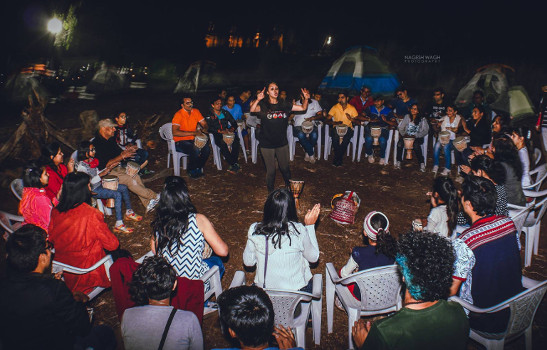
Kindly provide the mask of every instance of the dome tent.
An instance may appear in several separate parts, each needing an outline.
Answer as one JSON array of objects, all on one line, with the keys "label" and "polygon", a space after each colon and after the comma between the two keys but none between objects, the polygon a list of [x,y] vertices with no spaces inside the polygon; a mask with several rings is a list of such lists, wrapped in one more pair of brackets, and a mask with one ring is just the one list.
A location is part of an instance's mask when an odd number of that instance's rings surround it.
[{"label": "dome tent", "polygon": [[185,72],[179,79],[173,93],[189,92],[194,93],[198,90],[205,90],[216,89],[223,86],[229,86],[230,84],[225,75],[218,71],[216,63],[209,61],[196,61],[189,66]]},{"label": "dome tent", "polygon": [[365,85],[371,88],[373,93],[386,94],[392,94],[400,84],[396,75],[390,71],[387,64],[379,57],[376,49],[366,46],[355,46],[347,49],[342,56],[337,59],[332,65],[327,74],[323,79],[319,87],[320,90],[328,90],[335,91],[348,90],[352,93],[356,93]]}]

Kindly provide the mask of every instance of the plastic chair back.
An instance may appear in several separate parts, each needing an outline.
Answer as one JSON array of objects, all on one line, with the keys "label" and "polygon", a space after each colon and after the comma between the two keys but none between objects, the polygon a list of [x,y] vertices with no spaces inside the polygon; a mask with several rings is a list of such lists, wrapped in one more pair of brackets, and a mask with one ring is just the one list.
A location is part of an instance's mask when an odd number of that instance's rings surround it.
[{"label": "plastic chair back", "polygon": [[25,219],[21,216],[14,215],[3,211],[0,211],[0,226],[6,231],[11,234],[12,233],[21,227],[21,224],[24,220]]},{"label": "plastic chair back", "polygon": [[392,308],[397,304],[400,297],[401,284],[397,265],[391,265],[367,270],[351,275],[340,281],[343,284],[355,282],[359,287],[361,294],[361,309],[369,312],[374,311],[380,311]]},{"label": "plastic chair back", "polygon": [[23,189],[24,185],[23,184],[23,180],[21,179],[13,179],[10,184],[10,188],[13,194],[17,197],[19,201],[22,199]]},{"label": "plastic chair back", "polygon": [[534,287],[522,292],[506,302],[510,306],[511,314],[508,325],[506,338],[511,338],[524,332],[532,323],[535,314],[547,290],[547,281],[544,281]]}]

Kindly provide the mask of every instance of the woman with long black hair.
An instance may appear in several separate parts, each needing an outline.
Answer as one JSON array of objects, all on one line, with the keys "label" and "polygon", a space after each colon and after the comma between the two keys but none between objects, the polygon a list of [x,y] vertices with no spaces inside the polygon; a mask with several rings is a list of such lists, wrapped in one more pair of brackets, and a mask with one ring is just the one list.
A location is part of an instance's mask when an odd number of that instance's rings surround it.
[{"label": "woman with long black hair", "polygon": [[428,134],[429,128],[427,121],[419,111],[418,104],[415,103],[410,106],[410,113],[406,115],[399,125],[398,130],[401,136],[397,144],[397,161],[394,166],[396,169],[400,169],[400,164],[403,158],[403,150],[404,138],[409,137],[414,137],[413,150],[416,155],[416,157],[420,164],[420,171],[425,172],[425,165],[424,158],[421,147],[424,141],[424,137]]},{"label": "woman with long black hair", "polygon": [[308,211],[304,219],[304,224],[299,224],[293,195],[286,189],[282,188],[274,191],[269,195],[264,205],[263,220],[252,224],[249,229],[247,243],[243,255],[243,261],[246,266],[257,266],[254,283],[260,287],[311,292],[312,284],[312,276],[309,264],[316,262],[319,257],[319,249],[314,226],[320,211],[320,205],[316,204],[312,209]]},{"label": "woman with long black hair", "polygon": [[516,147],[512,140],[508,138],[497,138],[493,143],[494,160],[500,164],[505,170],[505,183],[504,183],[507,193],[507,199],[508,203],[520,206],[524,206],[526,203],[526,198],[523,193],[521,180],[523,173],[523,167]]},{"label": "woman with long black hair", "polygon": [[[173,267],[179,277],[185,277],[191,279],[199,279],[214,265],[218,265],[222,277],[225,268],[219,256],[224,257],[228,255],[228,247],[222,239],[206,216],[198,213],[190,198],[187,185],[183,178],[175,176],[168,176],[165,181],[156,212],[156,216],[151,225],[154,231],[151,241],[151,250],[157,255],[163,256]],[[217,256],[204,259],[203,254],[206,242]]]}]

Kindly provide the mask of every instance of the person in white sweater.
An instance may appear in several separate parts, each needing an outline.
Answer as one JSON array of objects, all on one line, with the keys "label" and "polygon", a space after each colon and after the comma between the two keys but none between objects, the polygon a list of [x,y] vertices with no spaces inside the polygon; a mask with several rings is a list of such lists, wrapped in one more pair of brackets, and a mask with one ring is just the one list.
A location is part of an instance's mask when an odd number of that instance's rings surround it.
[{"label": "person in white sweater", "polygon": [[320,210],[320,204],[315,204],[313,208],[306,213],[303,224],[298,222],[294,197],[287,189],[282,188],[271,192],[265,203],[264,208],[263,220],[252,224],[249,229],[247,242],[243,255],[243,261],[246,266],[252,266],[257,265],[254,282],[258,287],[291,290],[299,290],[312,293],[312,275],[309,264],[317,261],[319,257],[319,249],[314,226],[318,218]]}]

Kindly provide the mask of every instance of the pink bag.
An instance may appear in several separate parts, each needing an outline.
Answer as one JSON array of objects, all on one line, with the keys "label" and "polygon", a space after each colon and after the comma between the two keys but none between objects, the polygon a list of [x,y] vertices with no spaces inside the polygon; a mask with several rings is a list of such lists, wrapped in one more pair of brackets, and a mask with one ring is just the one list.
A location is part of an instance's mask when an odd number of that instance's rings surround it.
[{"label": "pink bag", "polygon": [[[360,204],[360,200],[358,196],[352,191],[346,191],[345,194],[338,194],[333,197],[331,201],[331,205],[333,209],[329,217],[338,223],[343,224],[353,224],[355,221],[355,215],[358,209]],[[338,197],[342,197],[334,203],[333,203],[335,199],[340,198]]]}]

